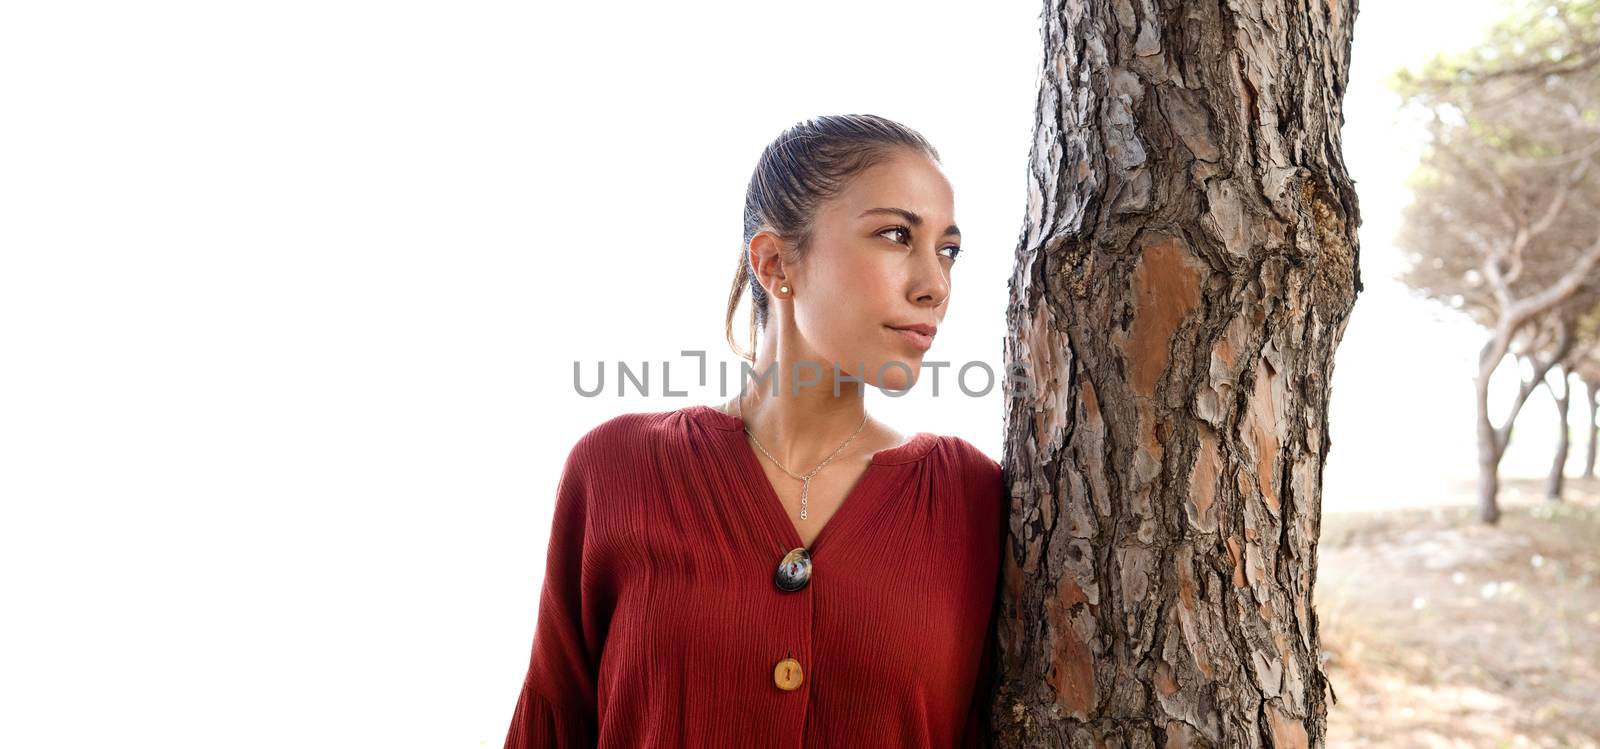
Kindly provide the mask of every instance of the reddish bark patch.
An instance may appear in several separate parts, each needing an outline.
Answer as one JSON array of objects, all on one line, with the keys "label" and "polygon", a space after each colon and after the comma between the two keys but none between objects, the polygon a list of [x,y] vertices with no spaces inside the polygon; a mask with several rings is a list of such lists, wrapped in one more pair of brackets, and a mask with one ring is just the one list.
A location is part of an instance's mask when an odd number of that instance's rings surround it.
[{"label": "reddish bark patch", "polygon": [[1206,679],[1210,680],[1215,678],[1214,671],[1210,663],[1209,649],[1203,640],[1194,643],[1193,650],[1197,669]]},{"label": "reddish bark patch", "polygon": [[1162,462],[1165,450],[1163,438],[1158,431],[1159,421],[1155,416],[1148,400],[1141,400],[1138,405],[1138,425],[1141,456],[1136,456],[1135,471],[1136,477],[1148,480],[1154,472],[1158,471]]},{"label": "reddish bark patch", "polygon": [[1195,585],[1189,570],[1180,562],[1177,569],[1178,589],[1181,604],[1189,613],[1195,611]]},{"label": "reddish bark patch", "polygon": [[1054,644],[1050,682],[1054,688],[1057,702],[1075,718],[1084,720],[1089,717],[1096,703],[1096,690],[1092,654],[1074,626],[1070,613],[1076,605],[1087,602],[1086,595],[1075,580],[1064,577],[1058,584],[1055,595],[1047,605],[1047,612]]},{"label": "reddish bark patch", "polygon": [[1216,519],[1213,510],[1218,475],[1221,467],[1221,462],[1217,436],[1212,431],[1202,426],[1199,430],[1199,445],[1194,466],[1190,476],[1189,497],[1191,503],[1190,522],[1197,529],[1208,532],[1216,530]]},{"label": "reddish bark patch", "polygon": [[1263,357],[1258,364],[1248,418],[1248,437],[1255,448],[1257,487],[1269,510],[1275,515],[1279,513],[1279,502],[1276,496],[1273,482],[1276,475],[1278,446],[1276,431],[1278,416],[1272,392],[1274,375],[1269,365]]},{"label": "reddish bark patch", "polygon": [[1232,582],[1235,587],[1245,587],[1247,584],[1245,579],[1243,566],[1241,558],[1241,549],[1237,537],[1230,536],[1225,540],[1233,567],[1232,574]]},{"label": "reddish bark patch", "polygon": [[1024,348],[1023,353],[1031,368],[1030,374],[1038,401],[1035,413],[1035,431],[1040,441],[1040,449],[1052,450],[1067,422],[1071,405],[1068,393],[1059,385],[1058,378],[1067,377],[1066,367],[1070,364],[1064,360],[1063,352],[1068,345],[1063,336],[1057,332],[1053,323],[1053,308],[1047,304],[1041,304],[1037,308],[1022,340]]},{"label": "reddish bark patch", "polygon": [[1308,745],[1308,736],[1302,721],[1286,714],[1274,703],[1266,704],[1273,747],[1277,749],[1306,749]]},{"label": "reddish bark patch", "polygon": [[1054,604],[1064,610],[1068,610],[1079,603],[1087,603],[1088,599],[1081,587],[1075,580],[1064,578],[1058,586]]},{"label": "reddish bark patch", "polygon": [[1195,581],[1189,564],[1192,557],[1187,554],[1179,554],[1176,569],[1180,606],[1175,612],[1180,625],[1191,648],[1197,670],[1209,680],[1215,677],[1210,663],[1209,649],[1197,625],[1198,616]]},{"label": "reddish bark patch", "polygon": [[1132,280],[1134,318],[1127,348],[1131,384],[1136,394],[1148,397],[1154,394],[1156,385],[1166,368],[1170,357],[1171,339],[1184,319],[1200,305],[1200,274],[1180,240],[1170,237],[1143,246]]},{"label": "reddish bark patch", "polygon": [[1166,741],[1162,749],[1184,749],[1194,745],[1196,734],[1195,730],[1187,724],[1177,721],[1168,721],[1166,727]]},{"label": "reddish bark patch", "polygon": [[1055,691],[1056,701],[1074,717],[1081,720],[1088,719],[1096,701],[1092,657],[1087,647],[1071,628],[1064,631],[1058,631],[1050,681]]},{"label": "reddish bark patch", "polygon": [[1158,661],[1155,674],[1155,685],[1162,695],[1169,696],[1177,692],[1179,688],[1172,667],[1164,661]]},{"label": "reddish bark patch", "polygon": [[1236,317],[1230,324],[1225,334],[1217,343],[1213,350],[1214,354],[1230,369],[1235,366],[1240,342],[1235,339],[1242,338],[1244,332],[1242,324],[1244,317]]}]

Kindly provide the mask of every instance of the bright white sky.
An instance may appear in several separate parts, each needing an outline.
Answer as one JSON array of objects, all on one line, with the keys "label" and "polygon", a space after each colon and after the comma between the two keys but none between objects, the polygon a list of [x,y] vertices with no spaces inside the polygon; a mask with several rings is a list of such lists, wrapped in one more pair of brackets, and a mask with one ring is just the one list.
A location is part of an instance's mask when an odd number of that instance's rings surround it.
[{"label": "bright white sky", "polygon": [[[0,483],[0,591],[9,614],[0,619],[0,746],[499,747],[527,661],[556,476],[572,441],[611,414],[719,401],[715,386],[694,388],[678,351],[698,348],[727,363],[720,313],[739,246],[743,190],[760,148],[790,123],[820,113],[875,112],[920,128],[943,152],[964,237],[952,306],[931,359],[1000,363],[1009,267],[1021,222],[1039,50],[1036,3],[881,2],[743,3],[697,9],[662,3],[387,3],[320,0],[251,6],[196,2],[19,4],[0,28],[0,247]],[[1347,100],[1346,155],[1361,196],[1364,291],[1337,358],[1326,508],[1418,502],[1471,471],[1471,362],[1482,336],[1389,282],[1398,260],[1390,245],[1417,143],[1380,80],[1398,65],[1474,41],[1495,10],[1488,0],[1362,4]],[[871,396],[871,409],[903,430],[959,434],[1000,457],[999,391],[984,399]],[[571,386],[571,362],[676,360],[689,398],[578,398]],[[1532,403],[1508,472],[1541,475],[1553,425],[1546,399]]]}]

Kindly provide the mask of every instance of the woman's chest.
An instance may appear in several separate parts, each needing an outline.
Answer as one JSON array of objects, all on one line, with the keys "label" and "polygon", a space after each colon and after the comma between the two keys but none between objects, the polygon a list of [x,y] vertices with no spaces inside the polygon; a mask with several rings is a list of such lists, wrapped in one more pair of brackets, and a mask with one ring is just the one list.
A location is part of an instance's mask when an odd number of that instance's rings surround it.
[{"label": "woman's chest", "polygon": [[757,523],[741,525],[726,512],[674,513],[673,520],[634,537],[637,554],[615,617],[634,636],[632,642],[607,644],[614,668],[676,675],[703,691],[774,689],[774,667],[792,657],[817,688],[857,689],[877,680],[945,684],[971,669],[987,623],[997,565],[975,545],[963,542],[957,516],[944,517],[907,499],[914,507],[875,507],[860,526],[834,526],[812,551],[810,579],[798,592],[781,590],[773,578],[789,547],[784,538]]}]

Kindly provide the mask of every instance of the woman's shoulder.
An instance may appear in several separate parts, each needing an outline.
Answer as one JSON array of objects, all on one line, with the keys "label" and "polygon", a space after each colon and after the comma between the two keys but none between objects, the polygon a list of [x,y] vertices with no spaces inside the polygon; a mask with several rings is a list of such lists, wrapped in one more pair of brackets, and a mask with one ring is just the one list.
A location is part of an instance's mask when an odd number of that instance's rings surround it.
[{"label": "woman's shoulder", "polygon": [[704,418],[702,414],[708,407],[689,406],[674,409],[638,410],[619,413],[604,418],[581,435],[573,446],[572,451],[583,456],[604,456],[619,460],[651,446],[660,444],[685,431],[686,419]]},{"label": "woman's shoulder", "polygon": [[961,504],[971,509],[973,518],[985,518],[982,524],[975,526],[985,532],[999,533],[1007,512],[1007,490],[1002,466],[970,441],[957,435],[937,435],[942,446],[941,451],[946,457],[948,482],[962,498]]},{"label": "woman's shoulder", "polygon": [[936,435],[964,473],[991,474],[998,476],[1002,470],[1000,464],[978,447],[960,436],[948,434]]},{"label": "woman's shoulder", "polygon": [[661,412],[645,411],[629,411],[603,417],[578,438],[576,445],[592,449],[611,446],[618,441],[635,439],[649,432],[660,420]]}]

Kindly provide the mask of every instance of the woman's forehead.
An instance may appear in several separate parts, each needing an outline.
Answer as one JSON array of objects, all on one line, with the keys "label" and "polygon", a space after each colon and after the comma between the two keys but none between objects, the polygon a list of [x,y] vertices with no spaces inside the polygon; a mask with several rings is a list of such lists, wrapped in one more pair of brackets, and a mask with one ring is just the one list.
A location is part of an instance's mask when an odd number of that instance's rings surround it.
[{"label": "woman's forehead", "polygon": [[[953,212],[953,193],[949,182],[938,168],[930,160],[903,158],[882,162],[860,173],[829,205],[830,213],[840,220],[856,220],[864,212],[880,208],[895,208],[912,212],[931,220],[949,222]],[[881,217],[888,214],[869,214]]]}]

